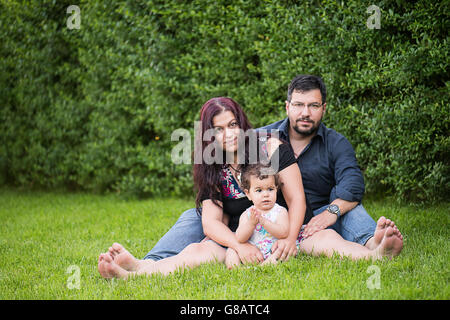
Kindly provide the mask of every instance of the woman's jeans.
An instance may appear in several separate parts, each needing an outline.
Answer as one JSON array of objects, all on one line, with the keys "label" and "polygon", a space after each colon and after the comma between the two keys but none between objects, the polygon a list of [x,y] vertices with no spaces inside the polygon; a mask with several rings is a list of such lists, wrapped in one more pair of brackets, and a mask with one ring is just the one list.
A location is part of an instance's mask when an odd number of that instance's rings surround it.
[{"label": "woman's jeans", "polygon": [[[191,243],[198,243],[205,237],[202,226],[201,217],[194,208],[186,211],[182,214],[175,224],[158,242],[155,246],[143,259],[151,259],[155,261],[173,256],[179,253]],[[338,233],[346,240],[358,243],[364,245],[374,234],[376,227],[376,222],[371,218],[362,205],[359,205],[339,218],[335,224],[329,227],[333,229]],[[314,210],[314,216],[324,211],[327,206]]]}]

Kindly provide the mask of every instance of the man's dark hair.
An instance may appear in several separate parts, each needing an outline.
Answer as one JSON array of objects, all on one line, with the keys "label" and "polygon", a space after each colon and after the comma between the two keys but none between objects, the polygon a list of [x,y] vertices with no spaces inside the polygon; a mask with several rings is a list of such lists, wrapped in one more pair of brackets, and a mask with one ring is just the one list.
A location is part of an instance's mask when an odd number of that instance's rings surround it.
[{"label": "man's dark hair", "polygon": [[[264,165],[260,163],[255,164],[249,164],[243,167],[241,174],[241,184],[243,189],[250,190],[250,182],[251,176],[254,176],[261,180],[267,179],[270,175],[273,175],[275,179],[275,185],[278,189],[280,187],[280,183],[278,175],[269,165]],[[273,173],[268,175],[263,173],[263,169],[267,169],[265,173]]]},{"label": "man's dark hair", "polygon": [[326,103],[326,87],[323,81],[319,76],[309,75],[297,75],[291,82],[288,88],[287,102],[290,102],[294,91],[298,91],[302,93],[312,90],[319,89],[321,93],[322,103]]}]

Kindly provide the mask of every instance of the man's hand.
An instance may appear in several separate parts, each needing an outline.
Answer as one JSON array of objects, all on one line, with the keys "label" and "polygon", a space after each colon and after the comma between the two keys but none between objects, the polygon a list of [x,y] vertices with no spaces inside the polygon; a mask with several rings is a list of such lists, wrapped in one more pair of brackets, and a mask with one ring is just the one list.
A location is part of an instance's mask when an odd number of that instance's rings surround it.
[{"label": "man's hand", "polygon": [[272,247],[272,254],[277,260],[286,261],[292,256],[296,256],[298,252],[298,250],[296,244],[296,239],[291,239],[288,238],[284,239],[280,239],[275,242]]},{"label": "man's hand", "polygon": [[311,236],[318,231],[323,230],[336,223],[337,219],[337,215],[333,214],[326,210],[323,211],[323,212],[319,214],[312,218],[306,226],[303,233],[303,238],[307,238]]},{"label": "man's hand", "polygon": [[236,248],[235,248],[239,256],[239,257],[243,264],[250,263],[255,263],[264,261],[264,258],[262,254],[259,249],[255,246],[249,243],[242,243]]}]

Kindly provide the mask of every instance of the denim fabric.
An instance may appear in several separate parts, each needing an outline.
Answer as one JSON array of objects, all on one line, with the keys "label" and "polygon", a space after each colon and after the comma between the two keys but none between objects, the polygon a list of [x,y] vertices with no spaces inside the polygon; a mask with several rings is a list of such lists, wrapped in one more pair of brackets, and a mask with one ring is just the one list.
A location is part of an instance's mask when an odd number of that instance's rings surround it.
[{"label": "denim fabric", "polygon": [[197,243],[205,238],[202,225],[201,218],[197,213],[195,208],[186,211],[182,214],[175,224],[158,242],[154,247],[143,259],[150,259],[155,261],[176,255],[191,243]]},{"label": "denim fabric", "polygon": [[[334,230],[338,233],[346,240],[358,243],[364,245],[374,234],[376,227],[376,223],[361,204],[356,206],[356,207],[340,217],[335,224],[329,227]],[[323,212],[329,206],[327,205],[313,211],[315,216]]]}]

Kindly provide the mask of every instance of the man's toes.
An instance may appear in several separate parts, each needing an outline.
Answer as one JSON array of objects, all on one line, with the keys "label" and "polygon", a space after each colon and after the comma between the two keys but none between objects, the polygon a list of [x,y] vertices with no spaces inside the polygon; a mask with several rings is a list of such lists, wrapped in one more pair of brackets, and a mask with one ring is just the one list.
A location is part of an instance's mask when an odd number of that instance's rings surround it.
[{"label": "man's toes", "polygon": [[389,237],[393,236],[394,232],[394,229],[393,228],[389,226],[386,230],[385,235],[385,237]]},{"label": "man's toes", "polygon": [[398,255],[399,255],[402,250],[403,246],[403,242],[395,233],[395,229],[390,226],[386,228],[386,230],[385,234],[379,248],[378,249],[380,254],[383,256],[390,258],[390,259]]},{"label": "man's toes", "polygon": [[394,230],[394,234],[398,237],[402,239],[403,237],[400,231],[397,227],[398,226],[394,226],[393,228]]},{"label": "man's toes", "polygon": [[386,223],[386,218],[383,216],[379,218],[377,222],[377,227],[381,229],[385,227]]}]

